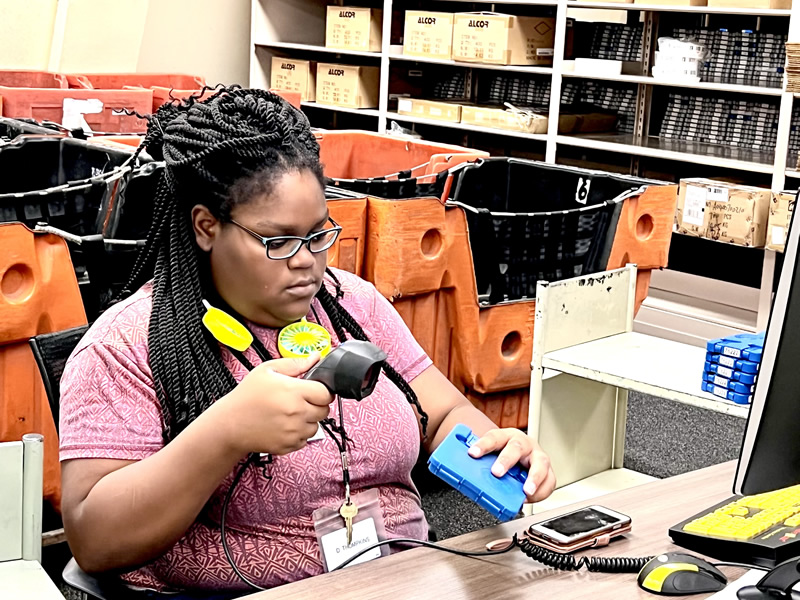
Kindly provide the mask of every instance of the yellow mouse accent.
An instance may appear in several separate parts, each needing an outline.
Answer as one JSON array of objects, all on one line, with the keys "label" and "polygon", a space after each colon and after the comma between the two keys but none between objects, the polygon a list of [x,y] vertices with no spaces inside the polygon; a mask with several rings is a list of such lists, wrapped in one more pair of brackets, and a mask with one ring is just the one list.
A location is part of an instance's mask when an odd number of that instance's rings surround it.
[{"label": "yellow mouse accent", "polygon": [[698,566],[690,563],[666,563],[655,568],[649,573],[642,584],[643,588],[656,592],[660,592],[667,576],[674,572],[681,571],[699,571]]},{"label": "yellow mouse accent", "polygon": [[206,312],[201,320],[204,325],[217,341],[225,345],[238,351],[243,352],[249,348],[253,341],[252,335],[248,329],[231,316],[223,311],[211,306],[206,300],[202,300],[206,310]]},{"label": "yellow mouse accent", "polygon": [[283,358],[302,358],[317,350],[323,358],[331,351],[331,334],[319,324],[308,322],[304,317],[301,321],[288,325],[281,330],[278,336],[278,350]]}]

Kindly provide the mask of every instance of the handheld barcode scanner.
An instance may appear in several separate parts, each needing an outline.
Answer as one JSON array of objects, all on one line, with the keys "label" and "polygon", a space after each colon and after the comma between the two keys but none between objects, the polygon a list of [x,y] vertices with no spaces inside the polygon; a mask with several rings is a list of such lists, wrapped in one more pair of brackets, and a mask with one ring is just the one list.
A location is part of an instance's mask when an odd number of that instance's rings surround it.
[{"label": "handheld barcode scanner", "polygon": [[[387,355],[378,346],[366,341],[348,340],[332,350],[330,334],[320,325],[303,320],[289,325],[279,332],[277,343],[280,354],[285,358],[298,358],[319,350],[323,358],[305,375],[304,379],[320,382],[332,393],[344,398],[362,400],[373,392]],[[203,300],[206,311],[201,322],[216,339],[238,353],[246,351],[253,342],[253,336],[247,328],[222,310],[212,307],[207,301]]]},{"label": "handheld barcode scanner", "polygon": [[305,374],[304,379],[320,382],[327,387],[330,392],[343,398],[354,399],[360,401],[372,393],[377,383],[383,363],[387,360],[387,355],[378,347],[370,342],[355,340],[347,340],[329,353],[309,371]]}]

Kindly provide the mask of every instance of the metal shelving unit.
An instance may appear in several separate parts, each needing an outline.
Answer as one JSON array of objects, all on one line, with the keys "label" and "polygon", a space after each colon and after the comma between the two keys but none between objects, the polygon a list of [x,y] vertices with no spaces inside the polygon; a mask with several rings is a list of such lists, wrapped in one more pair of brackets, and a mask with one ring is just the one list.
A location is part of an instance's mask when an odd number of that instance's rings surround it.
[{"label": "metal shelving unit", "polygon": [[[539,152],[544,144],[545,161],[554,163],[571,147],[630,156],[630,171],[635,174],[639,172],[641,160],[660,159],[685,164],[693,163],[737,171],[744,177],[770,175],[772,190],[783,190],[787,179],[793,182],[800,178],[800,170],[789,162],[789,140],[794,94],[778,88],[706,82],[692,83],[658,81],[647,75],[596,75],[571,72],[566,69],[562,50],[565,46],[568,15],[572,9],[586,9],[639,12],[643,28],[642,73],[650,73],[650,60],[658,33],[659,16],[663,13],[683,13],[699,15],[739,15],[788,19],[788,41],[800,41],[800,20],[793,10],[758,8],[688,6],[566,0],[471,0],[474,5],[486,4],[486,10],[502,10],[496,6],[546,7],[555,8],[556,24],[553,67],[493,65],[404,56],[401,46],[391,45],[392,18],[403,18],[393,5],[393,0],[383,0],[383,44],[380,52],[363,52],[324,48],[326,4],[359,4],[359,0],[251,0],[251,86],[269,88],[271,56],[291,56],[331,61],[336,57],[345,62],[381,66],[379,105],[376,109],[350,109],[306,103],[309,108],[375,117],[375,131],[385,131],[390,120],[422,127],[435,139],[436,127],[534,141]],[[432,64],[466,69],[468,74],[483,71],[499,71],[547,76],[550,82],[549,126],[546,134],[529,134],[399,115],[389,110],[390,66],[403,63]],[[775,152],[768,152],[653,137],[649,133],[650,106],[655,91],[664,88],[735,94],[764,101],[774,97],[779,103],[779,119]],[[634,134],[559,135],[558,127],[563,80],[577,79],[631,83],[637,90]],[[765,329],[770,309],[776,257],[773,251],[764,251],[761,289],[758,294],[756,316],[749,329]],[[680,322],[702,322],[705,312],[678,315]],[[440,4],[430,10],[447,10],[446,4],[457,0],[437,0]],[[691,279],[686,285],[688,290],[695,284]]]}]

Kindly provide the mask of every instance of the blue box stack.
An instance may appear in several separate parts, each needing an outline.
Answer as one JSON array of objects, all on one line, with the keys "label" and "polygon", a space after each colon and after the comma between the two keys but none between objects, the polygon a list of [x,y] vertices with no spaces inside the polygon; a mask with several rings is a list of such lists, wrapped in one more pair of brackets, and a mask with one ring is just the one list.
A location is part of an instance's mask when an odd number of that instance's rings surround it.
[{"label": "blue box stack", "polygon": [[708,341],[707,352],[702,385],[704,391],[739,404],[749,404],[751,401],[763,352],[764,332],[756,334],[740,334]]}]

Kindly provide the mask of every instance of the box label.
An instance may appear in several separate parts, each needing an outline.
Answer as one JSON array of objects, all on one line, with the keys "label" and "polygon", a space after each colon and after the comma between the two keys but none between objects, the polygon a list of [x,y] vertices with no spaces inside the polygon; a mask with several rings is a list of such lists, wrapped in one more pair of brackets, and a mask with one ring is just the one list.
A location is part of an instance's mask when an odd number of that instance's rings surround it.
[{"label": "box label", "polygon": [[729,357],[725,356],[721,356],[719,359],[720,364],[731,368],[735,368],[735,360]]},{"label": "box label", "polygon": [[412,112],[413,104],[411,100],[398,99],[398,111],[405,112]]},{"label": "box label", "polygon": [[739,349],[730,347],[724,347],[723,349],[723,353],[725,356],[729,356],[735,358],[740,358],[741,356],[741,352]]},{"label": "box label", "polygon": [[734,371],[732,369],[725,367],[721,366],[717,368],[717,373],[723,377],[727,379],[731,379],[733,376]]},{"label": "box label", "polygon": [[783,226],[773,226],[771,236],[772,244],[777,246],[781,246],[785,244],[785,230]]},{"label": "box label", "polygon": [[706,205],[707,192],[705,188],[690,185],[686,186],[685,200],[683,214],[683,222],[700,227],[704,225],[704,213]]},{"label": "box label", "polygon": [[729,192],[728,188],[720,187],[715,187],[711,186],[707,188],[707,201],[714,202],[729,202]]}]

